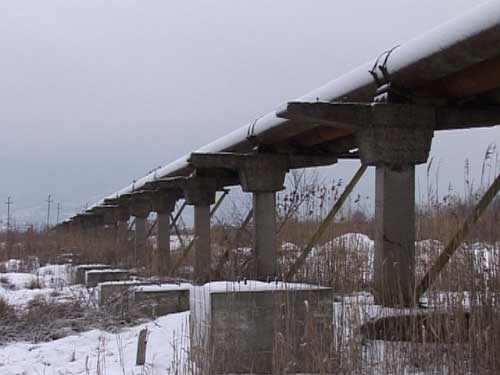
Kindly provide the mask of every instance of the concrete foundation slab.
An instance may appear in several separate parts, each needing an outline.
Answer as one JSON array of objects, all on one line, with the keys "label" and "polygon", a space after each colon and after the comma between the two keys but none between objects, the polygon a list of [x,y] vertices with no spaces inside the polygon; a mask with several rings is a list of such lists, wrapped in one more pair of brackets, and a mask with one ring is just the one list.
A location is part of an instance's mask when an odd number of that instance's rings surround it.
[{"label": "concrete foundation slab", "polygon": [[191,357],[202,374],[245,373],[279,373],[286,368],[291,372],[318,372],[328,366],[330,349],[333,338],[332,320],[333,316],[333,298],[331,289],[304,284],[267,283],[255,281],[239,282],[216,282],[192,288],[190,298],[190,323]]},{"label": "concrete foundation slab", "polygon": [[106,307],[112,305],[117,305],[128,306],[130,300],[132,299],[134,286],[135,287],[146,285],[150,285],[152,283],[147,281],[128,280],[123,281],[112,281],[100,283],[98,284],[99,306]]},{"label": "concrete foundation slab", "polygon": [[109,265],[105,264],[83,264],[77,266],[73,268],[73,275],[72,279],[75,284],[85,284],[85,275],[87,271],[94,270],[109,269],[110,267]]},{"label": "concrete foundation slab", "polygon": [[128,270],[120,269],[112,269],[108,268],[106,269],[96,269],[90,270],[85,273],[85,285],[88,287],[96,287],[100,283],[112,281],[124,281],[129,279],[130,273]]},{"label": "concrete foundation slab", "polygon": [[190,307],[189,302],[189,298],[191,286],[190,284],[164,284],[160,285],[151,285],[134,287],[134,302],[146,316],[156,317],[178,312],[188,311]]}]

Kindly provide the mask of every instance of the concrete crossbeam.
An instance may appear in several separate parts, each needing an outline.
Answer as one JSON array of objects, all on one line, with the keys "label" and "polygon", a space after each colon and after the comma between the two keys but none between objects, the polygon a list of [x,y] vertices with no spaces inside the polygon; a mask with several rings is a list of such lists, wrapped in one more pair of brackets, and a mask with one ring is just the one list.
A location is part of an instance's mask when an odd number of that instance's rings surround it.
[{"label": "concrete crossbeam", "polygon": [[[285,175],[289,168],[289,159],[287,155],[264,154],[245,154],[223,153],[192,153],[188,161],[195,167],[202,169],[217,168],[233,170],[237,172],[243,191],[249,192],[262,191],[278,191],[283,189]],[[271,173],[276,171],[280,173]]]},{"label": "concrete crossbeam", "polygon": [[[495,126],[500,124],[500,107],[496,106],[473,105],[461,106],[441,106],[419,105],[404,103],[389,103],[379,102],[375,103],[337,102],[332,103],[326,102],[289,102],[277,111],[277,116],[298,122],[319,124],[330,127],[347,128],[355,130],[362,129],[368,124],[374,124],[378,126],[390,126],[411,127],[417,122],[424,127],[431,126],[437,130],[443,130]],[[408,119],[412,119],[412,125],[406,125]]]}]

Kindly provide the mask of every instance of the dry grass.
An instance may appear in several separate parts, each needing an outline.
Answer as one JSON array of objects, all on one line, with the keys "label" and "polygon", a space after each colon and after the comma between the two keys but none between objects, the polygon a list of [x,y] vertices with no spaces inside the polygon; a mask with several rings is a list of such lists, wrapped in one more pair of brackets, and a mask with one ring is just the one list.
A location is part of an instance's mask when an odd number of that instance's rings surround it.
[{"label": "dry grass", "polygon": [[[304,322],[300,338],[294,331],[295,317],[276,313],[279,324],[274,325],[274,350],[270,354],[275,374],[293,373],[298,360],[322,374],[491,374],[500,374],[500,327],[498,323],[500,288],[500,198],[496,199],[467,239],[467,243],[458,250],[426,296],[425,307],[414,310],[415,316],[377,321],[366,325],[370,318],[402,314],[401,310],[376,311],[368,296],[372,286],[370,246],[353,236],[343,241],[332,240],[337,236],[349,232],[362,233],[372,238],[372,219],[366,207],[367,197],[352,197],[338,218],[321,239],[312,255],[297,275],[295,281],[313,283],[331,287],[334,304],[334,339],[329,339]],[[486,152],[482,183],[475,188],[465,172],[465,197],[451,189],[444,195],[440,194],[430,180],[427,185],[426,197],[421,197],[416,219],[416,231],[418,243],[416,248],[418,281],[430,267],[446,243],[471,211],[493,176],[498,173],[494,155]],[[72,253],[82,262],[101,262],[123,267],[138,267],[146,276],[153,273],[153,251],[149,244],[139,263],[133,262],[133,243],[122,238],[118,240],[113,230],[95,231],[69,234],[41,233],[34,231],[14,234],[14,244],[3,258],[37,256],[43,262],[55,259],[63,253]],[[279,244],[286,242],[295,246],[279,252],[281,272],[285,273],[340,194],[345,184],[341,181],[322,181],[316,176],[294,174],[287,190],[278,196]],[[219,220],[213,231],[214,268],[221,262],[223,266],[217,277],[228,280],[242,279],[248,275],[248,262],[251,255],[245,248],[251,248],[251,226],[243,230],[238,229],[245,212],[241,210]],[[8,329],[38,332],[35,341],[58,330],[40,318],[40,307],[31,306],[28,312],[13,325],[0,324],[0,337],[9,337]],[[58,306],[51,311],[52,321],[79,322],[90,318],[81,306],[71,306],[72,312]],[[182,363],[183,355],[179,355],[172,367],[172,373],[203,373],[209,370]],[[9,307],[0,300],[0,316],[11,316]],[[304,344],[301,356],[290,356],[298,342]],[[482,260],[474,243],[489,249],[481,253],[489,259]],[[327,352],[317,349],[327,341],[330,346]],[[429,180],[434,175],[432,161],[428,171]],[[42,333],[34,328],[44,326],[48,328]],[[186,266],[191,264],[192,258],[187,257]],[[220,259],[225,252],[229,254],[228,258]],[[173,255],[174,263],[179,253]],[[230,360],[238,361],[237,355]]]}]

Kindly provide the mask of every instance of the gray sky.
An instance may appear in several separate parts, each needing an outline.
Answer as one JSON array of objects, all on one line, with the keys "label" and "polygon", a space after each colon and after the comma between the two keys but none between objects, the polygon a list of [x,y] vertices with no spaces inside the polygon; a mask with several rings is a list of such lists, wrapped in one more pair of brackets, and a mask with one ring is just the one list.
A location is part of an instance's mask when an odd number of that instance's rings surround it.
[{"label": "gray sky", "polygon": [[[156,166],[164,164],[234,129],[292,99],[348,71],[389,47],[398,44],[475,6],[478,0],[390,0],[371,2],[364,0],[336,1],[295,1],[287,0],[249,1],[222,0],[202,1],[138,1],[0,0],[0,197],[3,201],[12,194],[19,216],[41,205],[49,193],[68,210],[89,203],[124,186]],[[450,182],[459,188],[463,185],[464,159],[470,157],[472,169],[478,171],[486,146],[500,137],[499,128],[451,133],[435,136],[432,154],[441,161],[440,180],[445,187]],[[352,174],[356,164],[344,162],[330,168],[332,173],[345,178]],[[373,186],[369,176],[360,188],[363,194],[372,194]],[[5,218],[6,206],[1,204],[0,216]]]}]

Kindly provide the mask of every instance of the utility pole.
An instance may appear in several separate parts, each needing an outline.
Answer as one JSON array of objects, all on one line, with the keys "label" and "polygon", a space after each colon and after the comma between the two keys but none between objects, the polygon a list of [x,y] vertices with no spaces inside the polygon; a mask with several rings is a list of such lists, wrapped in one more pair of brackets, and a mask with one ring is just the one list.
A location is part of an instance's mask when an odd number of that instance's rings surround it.
[{"label": "utility pole", "polygon": [[10,232],[11,224],[11,207],[13,204],[13,202],[10,196],[9,196],[6,203],[5,201],[5,203],[7,206],[7,230],[8,234]]},{"label": "utility pole", "polygon": [[47,230],[49,230],[50,220],[50,215],[51,203],[53,202],[52,197],[49,193],[47,201],[47,219],[46,226]]},{"label": "utility pole", "polygon": [[59,223],[60,214],[61,208],[62,208],[60,203],[58,201],[57,206],[57,214],[56,223]]}]

